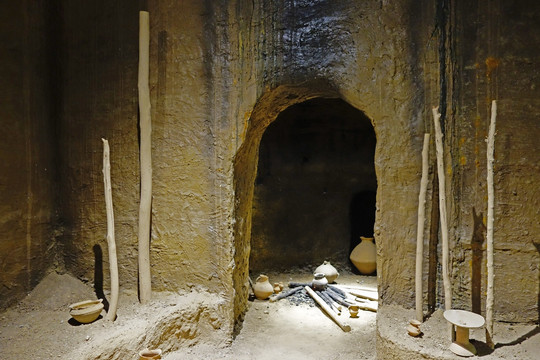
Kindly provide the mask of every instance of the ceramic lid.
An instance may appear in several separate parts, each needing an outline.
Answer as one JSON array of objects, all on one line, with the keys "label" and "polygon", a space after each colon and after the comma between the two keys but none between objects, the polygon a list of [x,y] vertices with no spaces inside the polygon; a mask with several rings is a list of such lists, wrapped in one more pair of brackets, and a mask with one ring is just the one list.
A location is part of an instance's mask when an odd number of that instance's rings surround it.
[{"label": "ceramic lid", "polygon": [[444,311],[444,317],[451,323],[457,326],[468,328],[477,328],[483,326],[485,322],[484,318],[482,316],[472,312],[461,310],[452,309]]}]

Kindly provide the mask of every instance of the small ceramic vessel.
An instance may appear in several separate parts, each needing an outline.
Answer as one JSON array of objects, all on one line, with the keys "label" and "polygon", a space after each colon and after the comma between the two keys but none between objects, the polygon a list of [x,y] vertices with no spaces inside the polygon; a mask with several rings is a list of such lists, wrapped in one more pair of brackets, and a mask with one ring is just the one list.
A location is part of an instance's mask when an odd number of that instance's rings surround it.
[{"label": "small ceramic vessel", "polygon": [[269,298],[274,292],[274,288],[270,283],[267,275],[261,274],[256,280],[255,284],[253,286],[253,290],[256,298],[260,300],[264,300]]},{"label": "small ceramic vessel", "polygon": [[348,308],[350,315],[351,318],[355,318],[358,317],[359,310],[359,306],[357,305],[350,305]]},{"label": "small ceramic vessel", "polygon": [[326,287],[328,283],[328,281],[325,276],[324,273],[316,273],[314,274],[314,278],[312,281],[312,288],[315,290],[324,290]]}]

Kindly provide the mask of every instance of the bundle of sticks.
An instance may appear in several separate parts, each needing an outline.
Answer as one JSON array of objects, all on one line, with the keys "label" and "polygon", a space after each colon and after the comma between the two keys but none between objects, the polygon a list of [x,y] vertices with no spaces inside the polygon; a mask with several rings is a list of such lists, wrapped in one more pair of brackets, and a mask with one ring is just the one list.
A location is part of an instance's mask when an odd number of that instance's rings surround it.
[{"label": "bundle of sticks", "polygon": [[345,331],[350,331],[350,326],[342,321],[339,316],[344,308],[347,309],[352,306],[357,306],[360,310],[377,311],[377,304],[378,294],[376,290],[352,286],[338,285],[333,285],[329,284],[322,288],[313,287],[313,283],[302,283],[290,282],[289,285],[290,290],[282,292],[271,297],[269,301],[274,302],[292,295],[300,291],[305,290],[322,309],[330,317]]}]

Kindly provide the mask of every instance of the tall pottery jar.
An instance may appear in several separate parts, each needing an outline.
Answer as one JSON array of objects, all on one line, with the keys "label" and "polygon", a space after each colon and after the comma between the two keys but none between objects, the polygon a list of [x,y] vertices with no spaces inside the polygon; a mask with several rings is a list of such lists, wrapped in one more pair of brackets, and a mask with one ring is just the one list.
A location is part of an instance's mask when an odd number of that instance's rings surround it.
[{"label": "tall pottery jar", "polygon": [[373,273],[376,269],[376,246],[374,243],[374,238],[369,238],[360,236],[361,242],[353,250],[350,255],[350,259],[354,266],[359,270],[361,274],[368,275]]},{"label": "tall pottery jar", "polygon": [[254,294],[257,299],[264,300],[274,293],[274,288],[270,283],[267,275],[261,274],[256,280],[255,285],[254,283],[253,288]]}]

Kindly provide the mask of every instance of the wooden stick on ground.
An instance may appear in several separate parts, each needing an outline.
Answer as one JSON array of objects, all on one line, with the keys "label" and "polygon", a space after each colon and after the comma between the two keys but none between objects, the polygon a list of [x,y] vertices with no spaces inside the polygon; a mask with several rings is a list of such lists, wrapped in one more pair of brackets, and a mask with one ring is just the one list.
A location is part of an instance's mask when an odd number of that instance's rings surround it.
[{"label": "wooden stick on ground", "polygon": [[303,287],[295,287],[285,292],[281,292],[281,293],[275,296],[270,297],[270,302],[274,302],[289,296],[303,289]]},{"label": "wooden stick on ground", "polygon": [[342,322],[337,316],[330,308],[309,286],[304,287],[307,292],[317,303],[334,322],[345,332],[349,332],[351,329],[350,325]]},{"label": "wooden stick on ground", "polygon": [[109,259],[111,290],[111,297],[109,307],[105,319],[108,321],[115,321],[116,315],[119,293],[119,286],[118,271],[114,225],[114,217],[112,197],[112,191],[110,173],[110,151],[108,141],[102,138],[104,148],[103,153],[103,166],[104,184],[107,219],[107,238]]},{"label": "wooden stick on ground", "polygon": [[434,122],[436,143],[437,163],[439,187],[439,198],[440,220],[441,228],[442,250],[442,269],[444,292],[445,310],[451,309],[452,305],[452,293],[450,277],[448,266],[449,266],[449,255],[448,232],[447,220],[446,197],[444,158],[443,141],[440,120],[441,115],[438,110],[438,106],[432,109]]},{"label": "wooden stick on ground", "polygon": [[378,297],[377,293],[370,292],[361,290],[349,290],[348,292],[353,295],[361,298],[365,298],[374,301],[378,301]]},{"label": "wooden stick on ground", "polygon": [[424,136],[424,140],[422,154],[422,172],[419,196],[418,213],[417,238],[416,259],[415,287],[416,305],[416,317],[418,321],[423,322],[423,289],[422,285],[423,263],[423,252],[425,213],[426,194],[427,190],[428,178],[429,142],[430,135],[427,132]]},{"label": "wooden stick on ground", "polygon": [[494,289],[494,278],[493,255],[494,250],[493,246],[494,220],[494,184],[493,177],[494,155],[494,147],[496,120],[497,108],[496,101],[492,100],[491,117],[487,142],[487,184],[488,198],[487,221],[487,231],[486,235],[487,249],[487,286],[486,309],[486,342],[491,349],[494,349],[493,332],[493,309],[494,299],[493,295]]},{"label": "wooden stick on ground", "polygon": [[150,230],[152,198],[152,172],[151,149],[151,125],[149,83],[149,14],[145,11],[140,11],[139,48],[139,58],[138,79],[140,122],[140,169],[141,175],[139,217],[138,263],[139,267],[139,294],[141,303],[147,303],[151,297],[150,247]]},{"label": "wooden stick on ground", "polygon": [[345,291],[354,290],[366,291],[373,292],[379,292],[377,291],[379,290],[366,287],[349,285],[328,285],[328,286],[343,292]]},{"label": "wooden stick on ground", "polygon": [[336,303],[328,296],[324,290],[322,291],[316,290],[315,293],[325,301],[333,311],[339,315],[341,314],[341,307],[336,306]]}]

